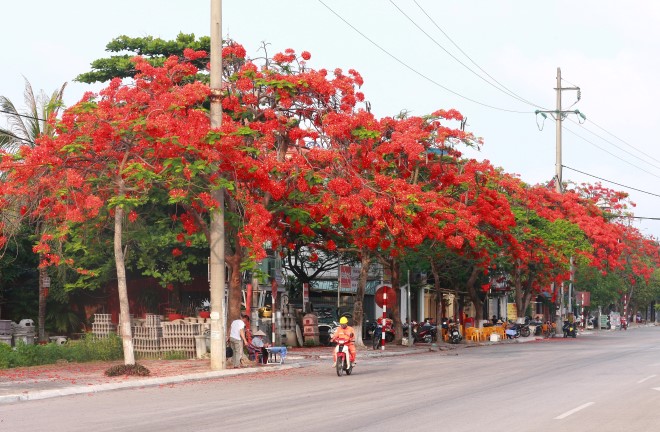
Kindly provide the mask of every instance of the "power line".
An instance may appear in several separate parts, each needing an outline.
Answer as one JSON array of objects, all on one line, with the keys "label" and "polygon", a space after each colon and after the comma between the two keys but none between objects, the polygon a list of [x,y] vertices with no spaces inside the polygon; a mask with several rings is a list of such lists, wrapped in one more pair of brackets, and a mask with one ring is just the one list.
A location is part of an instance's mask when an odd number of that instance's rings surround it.
[{"label": "power line", "polygon": [[15,139],[23,141],[33,145],[35,144],[35,142],[25,138],[20,137],[7,130],[1,131],[0,129],[0,135],[6,135],[11,137]]},{"label": "power line", "polygon": [[[575,120],[569,119],[573,123],[580,126],[586,131],[606,142],[627,154],[659,170],[660,170],[660,167],[624,149],[616,144],[594,132],[584,127],[583,124],[576,122]],[[651,156],[644,153],[637,149],[634,149],[650,158],[655,160],[660,163],[660,161],[658,161]]]},{"label": "power line", "polygon": [[565,130],[576,136],[581,139],[595,147],[625,163],[646,173],[660,179],[660,176],[653,173],[634,164],[626,160],[619,157],[613,153],[596,144],[580,135],[570,129],[565,128]]},{"label": "power line", "polygon": [[47,120],[40,118],[23,114],[18,113],[16,112],[12,112],[0,109],[0,113],[3,113],[11,115],[20,117],[27,118],[40,121],[47,122]]},{"label": "power line", "polygon": [[518,95],[497,80],[472,59],[437,23],[416,0],[413,0],[414,2],[421,11],[442,34],[476,67],[498,85],[498,86],[487,80],[466,65],[448,51],[416,23],[391,0],[390,1],[398,10],[430,39],[445,52],[471,72],[487,83],[506,94],[520,101],[535,107],[545,109],[545,108],[531,102]]},{"label": "power line", "polygon": [[638,149],[624,140],[618,137],[597,124],[592,120],[589,120],[591,124],[594,124],[595,126],[609,135],[615,138],[629,147],[637,151],[643,155],[648,157],[659,163],[660,163],[660,160],[659,160],[648,154]]},{"label": "power line", "polygon": [[591,177],[613,184],[629,189],[639,192],[658,197],[660,197],[660,195],[650,192],[639,189],[619,183],[591,174],[581,171],[565,165],[561,166],[565,168],[582,174]]},{"label": "power line", "polygon": [[358,29],[340,15],[330,7],[322,0],[317,0],[326,8],[357,33],[377,48],[397,62],[409,70],[433,84],[445,90],[446,91],[473,103],[492,109],[506,112],[524,114],[530,114],[530,111],[520,111],[501,108],[477,101],[461,94],[446,87],[415,69],[402,60],[392,54]]}]

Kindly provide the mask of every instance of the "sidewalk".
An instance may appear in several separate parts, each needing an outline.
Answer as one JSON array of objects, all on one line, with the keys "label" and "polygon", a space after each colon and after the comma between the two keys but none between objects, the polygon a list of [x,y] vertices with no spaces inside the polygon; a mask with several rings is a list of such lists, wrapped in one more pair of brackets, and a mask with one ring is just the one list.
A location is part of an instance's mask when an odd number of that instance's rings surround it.
[{"label": "sidewalk", "polygon": [[[267,365],[237,369],[228,369],[212,372],[209,359],[196,360],[141,360],[137,362],[148,368],[151,373],[149,377],[136,377],[128,376],[108,377],[103,374],[111,366],[122,363],[121,361],[107,362],[73,363],[64,362],[48,365],[0,370],[0,404],[42,399],[67,395],[86,394],[119,389],[167,385],[189,381],[213,379],[240,375],[272,372],[303,367],[299,362],[307,363],[331,361],[333,347],[317,347],[313,348],[290,348],[284,364],[280,365]],[[359,349],[358,356],[364,358],[414,354],[431,351],[430,345],[417,345],[411,348],[387,344],[385,351],[375,351],[368,349]],[[460,344],[449,348],[440,343],[432,349],[436,351],[460,348]]]},{"label": "sidewalk", "polygon": [[[188,381],[203,380],[257,373],[266,373],[303,367],[314,363],[331,362],[334,347],[314,347],[312,348],[290,348],[284,364],[280,365],[267,365],[237,369],[228,369],[217,371],[211,371],[209,359],[196,360],[141,360],[137,362],[148,368],[152,374],[147,377],[136,377],[128,376],[108,377],[103,374],[111,366],[122,363],[121,361],[107,362],[73,363],[64,362],[48,365],[0,370],[0,404],[42,399],[67,395],[86,394],[119,389],[176,384]],[[471,347],[507,343],[519,343],[545,340],[537,335],[526,338],[521,338],[496,342],[462,342],[456,345],[440,342],[429,345],[420,343],[411,347],[399,345],[386,344],[385,350],[373,350],[368,347],[358,349],[358,358],[373,358],[457,350]],[[589,331],[580,333],[578,337],[589,335],[594,332]]]}]

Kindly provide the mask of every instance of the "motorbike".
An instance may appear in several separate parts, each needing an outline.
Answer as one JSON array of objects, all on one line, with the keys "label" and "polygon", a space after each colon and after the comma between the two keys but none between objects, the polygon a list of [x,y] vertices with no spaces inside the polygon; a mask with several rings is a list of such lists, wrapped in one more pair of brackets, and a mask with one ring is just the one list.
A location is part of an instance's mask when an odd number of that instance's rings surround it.
[{"label": "motorbike", "polygon": [[517,324],[520,336],[525,337],[529,337],[531,334],[531,332],[529,324]]},{"label": "motorbike", "polygon": [[449,334],[448,340],[450,343],[455,344],[459,343],[462,339],[462,337],[459,330],[458,325],[454,323],[450,324],[448,324],[448,336]]},{"label": "motorbike", "polygon": [[350,356],[347,344],[349,341],[343,338],[337,340],[337,345],[335,349],[337,354],[336,361],[336,372],[339,377],[341,377],[345,371],[347,375],[351,375],[353,367],[352,363],[350,361]]},{"label": "motorbike", "polygon": [[540,321],[536,320],[532,320],[529,324],[530,332],[537,336],[541,336],[542,334],[542,327],[543,323]]},{"label": "motorbike", "polygon": [[413,336],[415,342],[419,342],[430,343],[437,340],[437,327],[427,323],[421,326],[417,322],[413,322]]},{"label": "motorbike", "polygon": [[627,330],[628,324],[627,325],[627,320],[625,318],[621,318],[621,321],[620,330]]},{"label": "motorbike", "polygon": [[577,333],[577,329],[575,323],[572,323],[568,321],[564,321],[563,328],[562,326],[563,334],[564,338],[571,337],[576,338]]},{"label": "motorbike", "polygon": [[393,341],[395,336],[394,329],[389,324],[384,327],[378,322],[373,322],[370,329],[368,331],[371,336],[373,348],[375,350],[379,348],[381,344],[382,334],[384,330],[385,333],[385,341],[389,343]]}]

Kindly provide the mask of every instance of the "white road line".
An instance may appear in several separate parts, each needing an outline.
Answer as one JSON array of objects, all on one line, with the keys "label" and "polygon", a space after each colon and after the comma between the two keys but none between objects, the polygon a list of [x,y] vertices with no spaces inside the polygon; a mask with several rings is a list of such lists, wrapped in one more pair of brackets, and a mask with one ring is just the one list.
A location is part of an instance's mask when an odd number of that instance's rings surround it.
[{"label": "white road line", "polygon": [[660,387],[656,388],[652,388],[655,390],[660,391]]},{"label": "white road line", "polygon": [[578,407],[568,411],[554,418],[559,420],[565,418],[577,412],[594,404],[594,402],[589,402],[587,403],[582,405]]},{"label": "white road line", "polygon": [[656,375],[652,375],[650,376],[645,378],[637,382],[639,384],[644,382],[652,378],[656,377]]}]

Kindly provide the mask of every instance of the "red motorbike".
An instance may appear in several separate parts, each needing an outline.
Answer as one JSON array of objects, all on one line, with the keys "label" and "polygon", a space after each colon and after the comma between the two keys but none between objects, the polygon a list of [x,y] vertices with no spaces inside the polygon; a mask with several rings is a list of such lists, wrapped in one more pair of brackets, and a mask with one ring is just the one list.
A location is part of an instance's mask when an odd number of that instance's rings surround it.
[{"label": "red motorbike", "polygon": [[338,376],[341,377],[344,372],[348,375],[351,375],[353,366],[350,360],[350,356],[347,344],[350,342],[345,339],[341,338],[337,340],[337,345],[335,349],[336,353],[336,371]]},{"label": "red motorbike", "polygon": [[413,333],[414,341],[417,342],[431,343],[437,340],[437,327],[428,323],[422,323],[421,327],[417,322],[413,321]]}]

